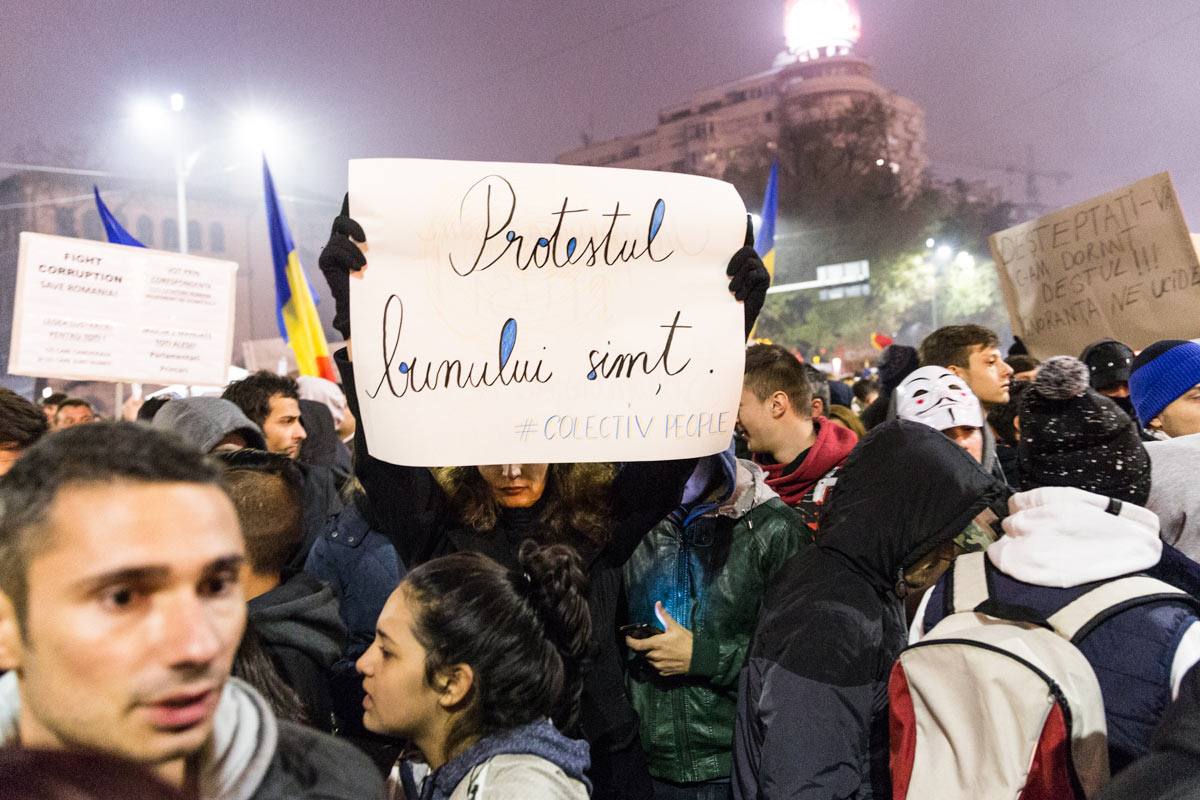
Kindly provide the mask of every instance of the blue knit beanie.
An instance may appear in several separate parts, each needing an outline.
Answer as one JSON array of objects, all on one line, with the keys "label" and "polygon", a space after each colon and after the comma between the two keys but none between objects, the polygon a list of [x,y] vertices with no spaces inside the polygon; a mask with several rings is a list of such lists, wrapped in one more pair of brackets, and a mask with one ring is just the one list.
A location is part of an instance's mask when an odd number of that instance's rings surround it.
[{"label": "blue knit beanie", "polygon": [[1200,383],[1200,345],[1187,340],[1163,340],[1150,345],[1134,359],[1129,384],[1130,396],[1140,419],[1145,425],[1160,415],[1164,409],[1190,389]]}]

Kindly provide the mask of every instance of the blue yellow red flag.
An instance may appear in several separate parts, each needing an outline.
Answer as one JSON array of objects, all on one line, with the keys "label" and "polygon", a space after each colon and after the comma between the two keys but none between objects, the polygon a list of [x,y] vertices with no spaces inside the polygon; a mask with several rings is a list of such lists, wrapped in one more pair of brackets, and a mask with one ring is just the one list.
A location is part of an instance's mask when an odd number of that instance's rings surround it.
[{"label": "blue yellow red flag", "polygon": [[98,187],[94,185],[93,189],[98,213],[104,227],[108,242],[113,243],[138,247],[146,246],[128,233],[106,206],[99,195]]},{"label": "blue yellow red flag", "polygon": [[775,234],[778,200],[778,161],[772,163],[762,208],[760,228],[756,241],[755,248],[767,269],[770,276],[774,281],[775,255]]},{"label": "blue yellow red flag", "polygon": [[298,258],[290,231],[283,216],[267,161],[263,158],[263,171],[268,223],[274,267],[277,303],[277,319],[281,334],[293,350],[301,374],[317,376],[336,382],[335,373],[323,329],[317,314],[313,292]]}]

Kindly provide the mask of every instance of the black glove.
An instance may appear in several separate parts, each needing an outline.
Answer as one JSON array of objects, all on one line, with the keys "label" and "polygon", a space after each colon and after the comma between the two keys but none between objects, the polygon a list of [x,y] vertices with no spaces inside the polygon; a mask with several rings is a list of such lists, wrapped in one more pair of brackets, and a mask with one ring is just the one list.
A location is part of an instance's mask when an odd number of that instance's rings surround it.
[{"label": "black glove", "polygon": [[325,278],[335,303],[333,326],[346,339],[350,339],[350,304],[349,273],[360,269],[366,265],[366,257],[350,238],[363,244],[366,240],[365,233],[360,225],[349,216],[349,197],[346,193],[340,214],[333,222],[330,238],[319,255],[319,267]]},{"label": "black glove", "polygon": [[749,337],[765,301],[766,293],[771,281],[768,271],[753,246],[754,239],[752,222],[748,214],[745,245],[732,256],[727,267],[727,274],[730,278],[729,289],[737,300],[744,303],[745,335]]}]

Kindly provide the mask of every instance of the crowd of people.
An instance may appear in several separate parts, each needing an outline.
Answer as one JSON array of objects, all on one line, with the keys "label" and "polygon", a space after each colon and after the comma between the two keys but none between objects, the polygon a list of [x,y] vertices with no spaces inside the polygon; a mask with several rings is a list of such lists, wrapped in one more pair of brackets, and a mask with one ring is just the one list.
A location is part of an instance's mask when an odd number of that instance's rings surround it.
[{"label": "crowd of people", "polygon": [[[774,343],[748,346],[734,442],[708,458],[610,464],[507,464],[428,469],[377,460],[359,418],[352,362],[348,277],[367,263],[347,202],[320,260],[347,345],[333,356],[343,383],[254,372],[214,397],[157,398],[126,407],[126,421],[99,421],[87,401],[54,394],[38,405],[4,389],[0,400],[0,797],[393,798],[456,800],[969,797],[1194,797],[1200,788],[1200,506],[1200,343],[1169,339],[1135,351],[1111,339],[1041,362],[1016,347],[1004,358],[996,333],[973,324],[940,327],[915,347],[889,346],[873,374],[837,381]],[[729,261],[730,290],[745,309],[745,333],[752,331],[769,279],[749,240]]]}]

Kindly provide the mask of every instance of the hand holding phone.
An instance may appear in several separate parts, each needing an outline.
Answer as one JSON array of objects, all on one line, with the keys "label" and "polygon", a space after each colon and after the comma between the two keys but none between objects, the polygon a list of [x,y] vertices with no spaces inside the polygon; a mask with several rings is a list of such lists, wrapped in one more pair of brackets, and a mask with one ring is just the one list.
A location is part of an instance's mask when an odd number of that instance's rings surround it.
[{"label": "hand holding phone", "polygon": [[636,623],[619,627],[619,632],[623,635],[633,639],[644,639],[661,634],[663,631],[654,625],[649,623]]}]

